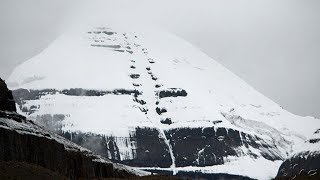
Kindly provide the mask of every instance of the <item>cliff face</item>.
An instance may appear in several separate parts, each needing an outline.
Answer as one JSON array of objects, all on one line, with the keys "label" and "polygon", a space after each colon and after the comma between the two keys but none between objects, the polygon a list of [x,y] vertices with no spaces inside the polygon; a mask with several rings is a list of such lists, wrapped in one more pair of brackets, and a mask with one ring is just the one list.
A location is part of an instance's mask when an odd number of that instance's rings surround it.
[{"label": "cliff face", "polygon": [[[224,163],[224,157],[229,155],[238,156],[237,151],[241,146],[258,148],[262,149],[267,153],[262,154],[263,158],[274,160],[281,160],[274,147],[270,146],[262,139],[258,137],[231,129],[210,127],[212,128],[183,128],[164,132],[167,137],[173,144],[172,148],[175,159],[176,167],[182,167],[190,165],[202,167],[206,166],[219,165]],[[101,155],[109,158],[115,161],[119,161],[121,153],[116,143],[120,141],[129,144],[133,142],[136,143],[136,148],[133,153],[134,155],[134,159],[120,162],[132,166],[142,167],[146,166],[153,167],[166,167],[170,166],[172,162],[170,158],[170,154],[165,142],[158,138],[160,135],[157,129],[143,128],[136,128],[134,134],[129,138],[121,138],[104,136],[79,132],[75,133],[70,132],[56,131],[62,136]],[[254,153],[251,153],[250,156],[258,156]],[[184,144],[189,144],[187,149]]]},{"label": "cliff face", "polygon": [[90,151],[79,146],[49,131],[48,131],[19,115],[15,111],[15,103],[12,99],[11,91],[8,90],[4,81],[0,80],[0,152],[0,161],[3,165],[4,162],[14,162],[18,163],[22,162],[38,166],[49,170],[69,179],[90,178],[106,178],[111,177],[124,178],[133,177],[141,175],[146,175],[147,173],[140,171],[118,164],[114,164],[108,160],[94,154]]},{"label": "cliff face", "polygon": [[15,103],[13,99],[12,93],[7,87],[4,81],[0,78],[0,111],[16,111]]},{"label": "cliff face", "polygon": [[64,145],[56,142],[55,140],[44,137],[40,137],[32,135],[28,135],[20,134],[14,131],[0,128],[0,161],[9,161],[26,162],[44,167],[72,179],[76,179],[81,177],[86,178],[118,177],[130,177],[135,175],[124,170],[115,169],[112,163],[103,163],[94,161],[95,157],[93,156],[85,156],[82,152],[78,151],[69,151],[65,150]]},{"label": "cliff face", "polygon": [[301,150],[293,155],[283,162],[279,169],[276,180],[277,179],[320,179],[320,129],[318,129],[314,134],[311,139],[305,142],[305,143]]}]

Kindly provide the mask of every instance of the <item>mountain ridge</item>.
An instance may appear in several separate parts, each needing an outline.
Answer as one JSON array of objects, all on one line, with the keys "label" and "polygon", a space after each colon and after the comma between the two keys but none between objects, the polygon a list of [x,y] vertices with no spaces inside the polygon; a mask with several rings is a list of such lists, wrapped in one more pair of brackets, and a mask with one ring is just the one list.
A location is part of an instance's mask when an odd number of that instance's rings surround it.
[{"label": "mountain ridge", "polygon": [[[9,79],[18,107],[19,112],[70,139],[89,148],[93,148],[109,158],[132,165],[171,168],[190,166],[211,166],[227,164],[243,157],[251,159],[253,163],[260,158],[272,162],[283,160],[300,144],[313,133],[314,125],[319,125],[319,120],[313,118],[296,116],[284,110],[278,105],[255,90],[235,75],[190,44],[170,34],[163,32],[143,32],[121,31],[110,28],[99,27],[79,32],[66,33],[40,54],[16,68]],[[102,144],[98,149],[92,146],[91,140]],[[189,151],[184,148],[188,144],[194,144]],[[258,179],[276,175],[264,174]]]}]

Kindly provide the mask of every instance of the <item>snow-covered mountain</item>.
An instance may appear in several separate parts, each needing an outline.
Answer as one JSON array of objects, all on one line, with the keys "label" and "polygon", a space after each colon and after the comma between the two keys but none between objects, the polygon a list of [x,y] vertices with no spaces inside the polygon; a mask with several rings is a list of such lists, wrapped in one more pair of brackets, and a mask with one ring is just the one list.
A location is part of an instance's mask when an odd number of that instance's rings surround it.
[{"label": "snow-covered mountain", "polygon": [[[8,79],[9,85],[13,92],[20,113],[77,143],[93,150],[108,158],[131,165],[149,168],[168,168],[176,170],[203,170],[207,173],[225,173],[243,175],[260,179],[266,179],[275,176],[281,163],[298,145],[303,143],[320,126],[320,120],[310,117],[301,117],[290,113],[255,90],[231,72],[187,42],[167,32],[142,30],[132,31],[121,28],[98,27],[72,31],[65,33],[40,54],[17,67]],[[255,170],[238,164],[243,164],[258,168]]]}]

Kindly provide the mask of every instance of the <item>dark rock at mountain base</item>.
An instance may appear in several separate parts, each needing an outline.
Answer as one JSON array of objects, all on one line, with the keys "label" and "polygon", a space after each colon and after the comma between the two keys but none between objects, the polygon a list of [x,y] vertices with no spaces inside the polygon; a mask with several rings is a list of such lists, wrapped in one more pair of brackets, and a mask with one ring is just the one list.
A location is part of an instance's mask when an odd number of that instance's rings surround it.
[{"label": "dark rock at mountain base", "polygon": [[[63,176],[56,172],[54,172],[46,168],[29,163],[24,162],[10,161],[8,162],[0,162],[0,179],[3,180],[14,180],[12,179],[19,180],[68,180],[71,179],[64,176]],[[152,175],[148,176],[139,177],[121,178],[102,178],[105,179],[120,179],[141,180],[176,180],[180,179],[181,180],[183,178],[178,178],[173,176],[163,175]],[[81,178],[84,179],[86,178]]]},{"label": "dark rock at mountain base", "polygon": [[312,179],[316,180],[320,179],[320,156],[319,154],[315,156],[309,156],[311,155],[307,153],[305,154],[298,154],[300,155],[286,160],[282,164],[279,169],[276,179]]},{"label": "dark rock at mountain base", "polygon": [[[57,132],[62,136],[73,142],[89,149],[99,154],[116,162],[120,162],[127,165],[140,167],[138,166],[163,167],[169,167],[172,163],[168,148],[163,139],[159,138],[159,132],[157,129],[145,128],[140,128],[138,127],[132,135],[131,137],[116,137],[100,135],[99,134],[75,132]],[[130,159],[129,155],[123,158],[128,159],[126,160],[120,161],[120,154],[119,149],[117,143],[119,141],[125,142],[127,144],[131,143],[136,144],[136,149],[132,149],[133,159]]]},{"label": "dark rock at mountain base", "polygon": [[7,87],[4,81],[0,78],[0,111],[7,111],[16,112],[16,108],[15,103],[13,99],[12,93]]},{"label": "dark rock at mountain base", "polygon": [[[242,146],[248,148],[265,149],[259,155],[249,151],[248,155],[254,157],[262,156],[267,159],[274,160],[281,160],[281,158],[272,147],[262,139],[257,136],[231,129],[210,127],[205,128],[178,128],[165,131],[166,136],[172,145],[173,151],[176,161],[176,165],[180,167],[185,166],[207,166],[223,164],[223,158],[229,156],[238,156],[238,148]],[[116,162],[120,162],[131,166],[150,167],[169,167],[172,163],[168,147],[164,140],[160,135],[159,130],[153,128],[137,127],[129,137],[114,137],[90,133],[72,132],[63,132],[61,123],[65,117],[62,115],[46,115],[48,121],[44,121],[42,117],[35,121],[54,131],[60,135],[107,158],[111,159]],[[133,143],[132,151],[132,155],[122,155],[124,160],[120,161],[120,154],[117,142],[123,142],[128,145]],[[171,124],[169,117],[164,123]]]},{"label": "dark rock at mountain base", "polygon": [[[165,132],[167,139],[171,142],[176,165],[179,167],[188,166],[208,166],[224,164],[224,157],[233,156],[239,156],[238,148],[241,146],[255,147],[259,149],[266,146],[266,152],[262,152],[261,154],[264,158],[274,160],[279,160],[282,158],[273,152],[274,147],[269,147],[263,140],[258,137],[231,129],[219,128],[206,128],[179,128],[170,130]],[[131,166],[144,167],[170,167],[172,163],[168,147],[161,136],[157,129],[149,128],[137,128],[130,137],[111,137],[88,133],[74,133],[64,132],[61,135],[72,141],[114,161],[123,163]],[[133,157],[127,156],[121,161],[119,156],[120,152],[117,143],[118,141],[128,144],[136,144],[136,147],[132,151]],[[260,156],[258,155],[251,152],[247,155],[254,157]]]},{"label": "dark rock at mountain base", "polygon": [[127,161],[123,161],[122,163],[133,166],[144,167],[148,166],[149,167],[169,167],[172,163],[168,147],[162,138],[159,138],[160,134],[158,130],[157,129],[147,128],[136,128],[135,136],[133,136],[133,139],[135,139],[137,146],[136,153],[135,151],[136,156],[135,159]]},{"label": "dark rock at mountain base", "polygon": [[83,155],[81,152],[71,151],[65,150],[64,145],[56,142],[55,140],[33,135],[25,134],[20,134],[14,131],[8,130],[9,129],[0,128],[0,161],[12,161],[25,162],[37,165],[49,169],[62,175],[72,179],[85,178],[120,177],[130,177],[135,175],[129,173],[125,171],[114,169],[113,164],[102,163],[93,161],[93,157]]},{"label": "dark rock at mountain base", "polygon": [[0,118],[3,118],[10,119],[14,120],[18,122],[22,122],[26,120],[26,119],[25,117],[20,115],[16,113],[12,113],[0,111]]},{"label": "dark rock at mountain base", "polygon": [[[255,148],[260,149],[268,144],[258,137],[248,134],[243,133],[236,130],[231,129],[221,128],[208,127],[209,128],[182,128],[172,129],[166,132],[167,139],[170,140],[176,161],[176,166],[180,167],[189,166],[208,166],[224,164],[223,158],[229,156],[238,156],[237,148],[246,144],[252,147],[257,147]],[[279,160],[282,158],[277,154],[273,153],[272,149],[275,147],[268,147],[268,151],[262,154],[261,154],[264,158],[272,160]],[[254,157],[259,155],[252,153],[247,155]],[[259,145],[256,143],[259,142]]]},{"label": "dark rock at mountain base", "polygon": [[[179,171],[175,176],[180,179],[185,180],[189,180],[193,179],[198,180],[253,180],[253,179],[248,177],[237,175],[228,174],[222,173],[209,174],[196,171],[195,172]],[[159,174],[168,175],[173,175],[173,173],[172,171],[162,170],[145,170],[147,171]]]},{"label": "dark rock at mountain base", "polygon": [[28,163],[24,162],[10,161],[8,162],[0,162],[0,179],[3,180],[9,179],[26,180],[47,180],[51,179],[60,180],[68,180],[68,178],[50,170],[43,167]]},{"label": "dark rock at mountain base", "polygon": [[102,156],[106,157],[115,161],[119,161],[120,157],[119,156],[119,150],[117,146],[114,142],[115,142],[114,137],[107,137],[90,133],[70,132],[64,132],[60,131],[59,134],[60,135],[75,143],[91,150]]},{"label": "dark rock at mountain base", "polygon": [[279,169],[276,179],[320,179],[320,140],[319,136],[320,132],[320,128],[314,132],[314,133],[312,137],[307,142],[306,140],[304,146],[308,147],[308,150],[300,150],[302,151],[296,153],[282,163]]}]

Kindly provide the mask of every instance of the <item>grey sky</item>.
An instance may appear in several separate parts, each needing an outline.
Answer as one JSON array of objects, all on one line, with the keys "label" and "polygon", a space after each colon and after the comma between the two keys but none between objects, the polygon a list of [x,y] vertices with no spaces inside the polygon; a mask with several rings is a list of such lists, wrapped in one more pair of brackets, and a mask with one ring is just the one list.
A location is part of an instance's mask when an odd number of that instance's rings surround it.
[{"label": "grey sky", "polygon": [[169,1],[165,0],[158,1],[146,0],[119,0],[115,1],[101,0],[92,1],[42,0],[0,0],[0,76],[7,78],[13,68],[20,63],[32,57],[48,46],[53,40],[69,26],[84,21],[97,21],[105,23],[117,21],[132,25],[138,22],[162,26],[189,41],[213,58],[221,63],[261,92],[293,113],[320,117],[320,1],[316,0],[267,0],[263,1],[237,0],[233,1],[229,0],[220,1],[210,0],[173,0]]}]

